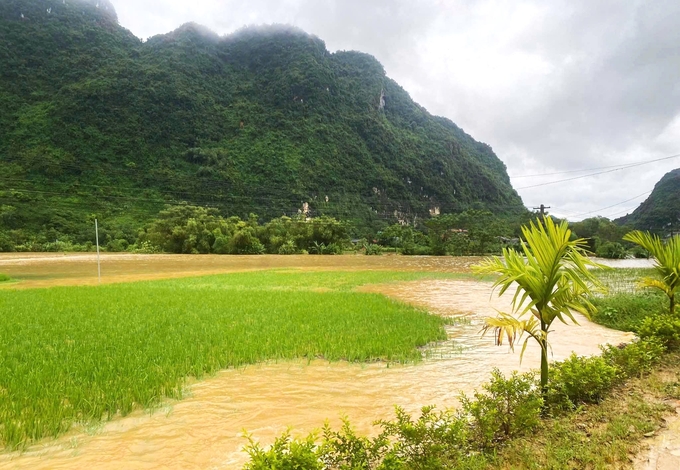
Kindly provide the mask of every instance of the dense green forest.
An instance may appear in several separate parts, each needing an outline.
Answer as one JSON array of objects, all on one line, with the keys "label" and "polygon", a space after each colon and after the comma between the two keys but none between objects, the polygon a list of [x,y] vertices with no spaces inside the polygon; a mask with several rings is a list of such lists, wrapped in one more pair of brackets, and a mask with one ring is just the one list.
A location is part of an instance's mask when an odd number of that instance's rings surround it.
[{"label": "dense green forest", "polygon": [[[362,238],[356,238],[356,227],[352,223],[325,216],[311,218],[303,214],[279,217],[262,222],[256,214],[250,214],[244,218],[222,215],[218,209],[184,204],[166,206],[157,216],[143,225],[126,231],[104,227],[99,230],[101,250],[113,252],[198,254],[339,254],[349,252],[360,252],[369,255],[380,255],[386,252],[407,255],[475,255],[500,254],[503,247],[520,248],[521,227],[536,219],[537,215],[525,212],[519,216],[496,215],[488,211],[471,209],[455,214],[442,214],[431,217],[418,226],[397,223],[374,230]],[[626,226],[620,226],[605,218],[595,217],[571,224],[572,236],[586,239],[590,252],[605,258],[648,257],[647,252],[621,238],[631,230]],[[41,240],[35,239],[20,243],[0,231],[0,251],[38,252],[43,251],[95,251],[94,242],[75,243],[71,239]]]},{"label": "dense green forest", "polygon": [[628,225],[641,230],[650,230],[665,235],[675,232],[680,231],[680,169],[676,169],[666,173],[655,186],[651,194],[634,212],[614,221],[621,225]]},{"label": "dense green forest", "polygon": [[417,225],[434,213],[458,213],[468,210],[486,210],[507,215],[526,213],[520,198],[512,188],[505,167],[488,145],[476,141],[448,119],[433,116],[413,101],[372,56],[357,52],[329,52],[321,39],[289,27],[246,28],[223,38],[195,24],[186,24],[175,31],[142,41],[118,24],[113,4],[102,0],[3,0],[0,4],[0,234],[14,245],[63,241],[80,244],[93,241],[92,221],[98,217],[103,230],[118,234],[114,239],[132,238],[168,205],[188,204],[218,209],[220,213],[245,219],[253,212],[265,220],[302,213],[311,217],[327,216],[348,222],[352,236],[366,236],[399,221]]}]

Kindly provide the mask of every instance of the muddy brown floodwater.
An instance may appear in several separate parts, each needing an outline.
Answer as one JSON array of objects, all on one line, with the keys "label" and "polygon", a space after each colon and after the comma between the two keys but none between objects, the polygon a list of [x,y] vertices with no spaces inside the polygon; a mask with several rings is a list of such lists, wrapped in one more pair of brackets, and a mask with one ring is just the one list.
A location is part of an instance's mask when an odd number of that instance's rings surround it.
[{"label": "muddy brown floodwater", "polygon": [[[486,381],[494,366],[506,373],[516,369],[525,370],[538,367],[538,347],[530,345],[520,366],[518,355],[503,347],[494,347],[492,338],[478,336],[483,318],[496,314],[496,309],[509,311],[511,296],[490,297],[490,283],[458,280],[426,280],[363,288],[426,308],[435,313],[460,319],[448,328],[449,340],[429,348],[423,362],[415,365],[404,365],[329,363],[324,361],[268,363],[237,370],[226,370],[209,379],[190,386],[191,396],[181,401],[169,403],[152,414],[140,411],[130,416],[117,419],[89,432],[75,431],[57,440],[36,445],[22,454],[0,454],[0,468],[27,469],[162,469],[238,469],[246,462],[244,429],[263,444],[268,444],[289,427],[302,434],[319,429],[326,418],[337,427],[341,416],[347,416],[360,433],[376,434],[375,419],[392,419],[395,404],[416,413],[421,406],[432,404],[442,407],[455,407],[460,392],[469,393]],[[363,257],[307,257],[304,262],[308,268],[359,269],[408,269],[450,271],[464,271],[473,260],[451,258]],[[552,341],[554,360],[565,359],[572,351],[585,355],[599,353],[598,344],[616,344],[631,340],[630,334],[609,330],[581,318],[580,326],[555,325]],[[250,269],[263,269],[264,260],[247,261]],[[282,257],[290,268],[300,265],[293,257]],[[0,259],[0,271],[8,271]]]},{"label": "muddy brown floodwater", "polygon": [[[179,255],[165,254],[157,255],[108,253],[101,255],[102,283],[112,283],[206,275],[231,272],[284,268],[297,268],[309,270],[386,270],[452,272],[469,272],[469,267],[480,259],[475,257],[397,256],[396,255],[376,256],[354,255],[324,256],[302,255],[264,255],[260,256],[216,255]],[[25,288],[48,287],[60,285],[94,285],[98,283],[96,254],[90,253],[0,253],[0,272],[20,281],[15,283],[4,283],[0,285],[7,288]]]}]

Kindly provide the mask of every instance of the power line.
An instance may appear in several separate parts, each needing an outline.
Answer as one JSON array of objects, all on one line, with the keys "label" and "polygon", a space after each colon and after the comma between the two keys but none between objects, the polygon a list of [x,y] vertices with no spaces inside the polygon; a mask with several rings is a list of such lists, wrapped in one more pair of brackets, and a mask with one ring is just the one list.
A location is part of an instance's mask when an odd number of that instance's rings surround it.
[{"label": "power line", "polygon": [[624,210],[616,212],[612,214],[609,214],[608,218],[610,218],[610,219],[615,216],[626,213],[629,213],[630,211],[630,209],[624,209]]},{"label": "power line", "polygon": [[582,216],[591,214],[611,208],[634,200],[639,198],[652,192],[652,190],[649,190],[634,197],[606,207],[595,210],[580,214],[575,215],[572,217],[582,217]]},{"label": "power line", "polygon": [[607,166],[576,170],[570,170],[558,172],[538,174],[528,175],[521,175],[515,176],[509,175],[510,178],[518,179],[521,178],[537,177],[558,175],[565,174],[577,173],[581,172],[590,171],[600,170],[620,167],[625,168],[629,166],[635,166],[680,157],[680,155],[673,155],[675,156],[665,157],[657,159],[645,161],[632,162],[622,167],[622,165],[615,165]]},{"label": "power line", "polygon": [[527,189],[544,186],[575,180],[587,177],[599,175],[613,172],[627,169],[640,166],[659,161],[664,160],[680,157],[680,153],[676,155],[670,156],[655,160],[623,166],[608,170],[574,177],[560,180],[543,183],[517,188],[515,189],[518,190]]}]

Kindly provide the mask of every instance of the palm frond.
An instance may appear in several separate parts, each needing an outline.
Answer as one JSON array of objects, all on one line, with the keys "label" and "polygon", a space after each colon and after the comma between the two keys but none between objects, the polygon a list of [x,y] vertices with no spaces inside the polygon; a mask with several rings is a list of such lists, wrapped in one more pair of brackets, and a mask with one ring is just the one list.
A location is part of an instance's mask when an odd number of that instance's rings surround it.
[{"label": "palm frond", "polygon": [[481,330],[483,336],[493,330],[495,345],[501,346],[506,339],[510,348],[514,352],[514,347],[522,338],[526,333],[528,336],[524,342],[520,356],[520,361],[522,358],[527,346],[527,342],[530,337],[535,339],[542,344],[544,343],[543,339],[547,336],[545,332],[541,330],[540,322],[533,315],[526,320],[521,320],[508,313],[499,312],[498,316],[494,318],[487,318],[484,325]]},{"label": "palm frond", "polygon": [[647,232],[633,231],[624,236],[623,239],[634,243],[640,246],[649,252],[655,259],[655,269],[662,280],[643,279],[640,284],[643,287],[649,287],[661,289],[669,296],[673,295],[680,287],[680,235],[672,236],[665,244],[660,237]]}]

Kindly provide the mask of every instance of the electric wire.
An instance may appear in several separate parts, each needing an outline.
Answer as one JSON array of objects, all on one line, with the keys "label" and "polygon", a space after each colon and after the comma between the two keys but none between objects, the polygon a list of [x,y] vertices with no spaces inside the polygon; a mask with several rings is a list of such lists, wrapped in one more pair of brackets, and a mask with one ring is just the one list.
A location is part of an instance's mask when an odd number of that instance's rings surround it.
[{"label": "electric wire", "polygon": [[591,171],[607,169],[614,168],[624,168],[630,165],[641,165],[680,157],[680,155],[675,155],[673,156],[665,157],[657,159],[644,161],[632,162],[628,164],[622,166],[621,164],[608,166],[596,167],[585,169],[573,170],[569,170],[558,172],[547,173],[528,175],[509,175],[509,177],[514,179],[534,177],[550,176],[583,172],[587,171]]},{"label": "electric wire", "polygon": [[627,202],[629,202],[651,193],[652,191],[653,190],[649,190],[636,196],[618,203],[591,211],[571,216],[574,217],[582,217],[582,216],[591,214],[599,212],[610,208],[618,206]]},{"label": "electric wire", "polygon": [[559,183],[571,181],[579,179],[623,170],[636,167],[663,160],[680,157],[680,153],[672,156],[666,157],[652,161],[650,161],[623,166],[608,170],[574,177],[565,179],[542,183],[516,188],[516,190],[528,189],[532,188],[545,186]]}]

